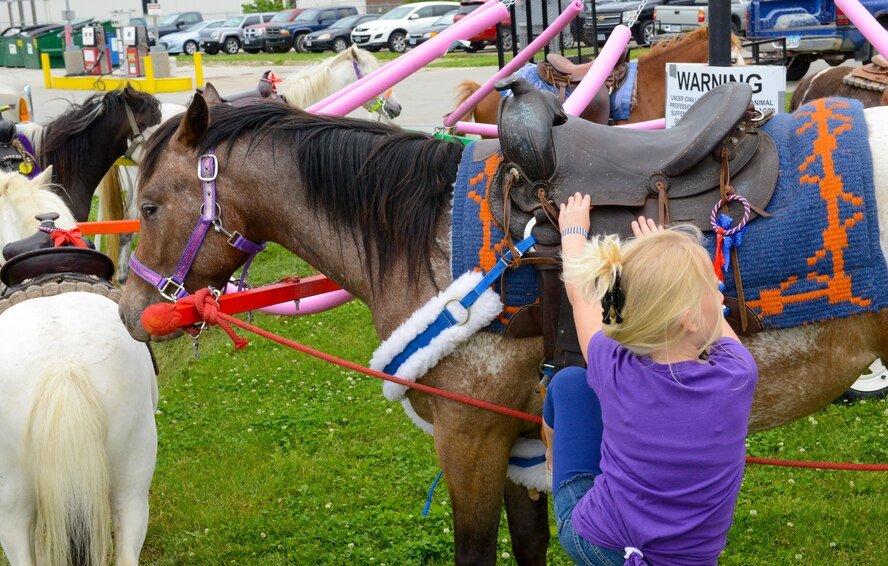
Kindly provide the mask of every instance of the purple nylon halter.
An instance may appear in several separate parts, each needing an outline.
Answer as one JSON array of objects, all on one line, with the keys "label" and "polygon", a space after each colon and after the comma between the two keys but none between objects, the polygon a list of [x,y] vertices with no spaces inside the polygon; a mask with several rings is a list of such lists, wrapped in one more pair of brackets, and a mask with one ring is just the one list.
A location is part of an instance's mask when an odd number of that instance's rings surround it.
[{"label": "purple nylon halter", "polygon": [[221,224],[221,209],[216,201],[216,180],[218,173],[218,160],[212,149],[199,158],[198,171],[198,179],[202,182],[204,202],[201,208],[201,215],[173,274],[169,277],[164,277],[143,264],[132,254],[129,261],[129,265],[133,272],[159,290],[161,296],[173,302],[189,294],[184,288],[184,282],[210,227],[228,237],[228,244],[249,256],[244,266],[238,288],[238,292],[244,288],[249,267],[256,254],[265,249],[265,243],[256,243],[246,239],[238,231],[228,232]]}]

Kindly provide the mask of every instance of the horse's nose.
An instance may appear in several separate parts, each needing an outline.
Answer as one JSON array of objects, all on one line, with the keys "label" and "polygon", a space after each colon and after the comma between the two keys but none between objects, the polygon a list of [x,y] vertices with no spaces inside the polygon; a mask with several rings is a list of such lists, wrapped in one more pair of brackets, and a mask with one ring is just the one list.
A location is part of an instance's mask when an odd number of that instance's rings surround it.
[{"label": "horse's nose", "polygon": [[401,107],[400,102],[391,97],[386,100],[383,108],[387,115],[391,118],[395,118],[399,116],[401,112]]}]

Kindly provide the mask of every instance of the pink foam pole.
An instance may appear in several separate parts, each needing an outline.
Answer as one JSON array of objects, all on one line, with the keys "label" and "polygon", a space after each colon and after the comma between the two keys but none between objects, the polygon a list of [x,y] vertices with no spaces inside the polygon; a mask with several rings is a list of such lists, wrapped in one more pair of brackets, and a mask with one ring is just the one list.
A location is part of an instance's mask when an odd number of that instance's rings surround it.
[{"label": "pink foam pole", "polygon": [[[260,308],[259,310],[270,314],[286,316],[308,315],[326,311],[337,307],[355,298],[351,294],[343,290],[334,291],[300,299],[297,307],[295,302],[287,302]],[[226,289],[226,293],[232,293],[237,292],[237,286],[229,284]]]},{"label": "pink foam pole", "polygon": [[879,53],[884,57],[888,57],[888,33],[876,19],[873,15],[868,12],[858,0],[835,0],[835,4],[854,24]]},{"label": "pink foam pole", "polygon": [[450,127],[463,117],[492,90],[496,82],[501,79],[510,76],[529,60],[569,24],[583,9],[583,3],[579,0],[574,0],[544,32],[522,50],[507,64],[457,108],[444,120],[444,126]]},{"label": "pink foam pole", "polygon": [[614,29],[586,75],[563,104],[566,113],[573,116],[579,116],[587,107],[604,83],[624,51],[632,35],[630,28],[621,24]]},{"label": "pink foam pole", "polygon": [[[468,38],[505,19],[509,14],[508,9],[497,1],[493,6],[455,30],[456,24],[417,48],[398,58],[382,72],[358,86],[351,85],[349,92],[320,110],[321,114],[344,116],[359,107],[378,94],[394,85],[446,52],[453,41]],[[466,20],[462,20],[457,24],[462,24]]]},{"label": "pink foam pole", "polygon": [[[390,61],[374,71],[355,82],[332,94],[326,98],[304,109],[308,112],[316,113],[335,101],[338,100],[357,86],[373,77],[377,76],[399,60],[400,58]],[[459,25],[476,17],[492,7],[500,1],[498,0],[487,0],[487,2],[448,28],[453,34],[452,29]],[[413,49],[411,53],[419,49],[427,48],[426,46],[438,37],[437,36]]]},{"label": "pink foam pole", "polygon": [[[497,125],[460,121],[456,123],[456,132],[462,134],[472,134],[490,137],[494,138],[498,136]],[[665,129],[665,118],[629,124],[622,124],[615,127],[635,129],[650,130]]]}]

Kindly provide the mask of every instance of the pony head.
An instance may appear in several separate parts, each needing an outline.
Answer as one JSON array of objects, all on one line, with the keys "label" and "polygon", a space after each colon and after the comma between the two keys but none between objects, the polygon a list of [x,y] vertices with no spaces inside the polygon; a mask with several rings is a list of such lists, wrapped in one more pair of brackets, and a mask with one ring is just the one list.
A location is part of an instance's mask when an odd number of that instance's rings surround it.
[{"label": "pony head", "polygon": [[[7,244],[27,237],[36,232],[39,222],[35,217],[39,214],[54,212],[60,214],[56,224],[59,228],[70,229],[77,225],[70,211],[59,196],[51,190],[52,167],[50,166],[35,178],[30,180],[19,173],[0,173],[0,249]],[[1,256],[0,263],[4,263]]]}]

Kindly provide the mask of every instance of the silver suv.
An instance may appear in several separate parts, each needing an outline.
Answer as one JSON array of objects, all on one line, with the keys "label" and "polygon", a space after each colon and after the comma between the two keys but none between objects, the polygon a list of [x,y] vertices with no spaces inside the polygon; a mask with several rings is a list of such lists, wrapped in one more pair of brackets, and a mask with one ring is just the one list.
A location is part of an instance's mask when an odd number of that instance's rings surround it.
[{"label": "silver suv", "polygon": [[228,54],[236,54],[242,46],[243,30],[246,26],[269,22],[276,12],[268,12],[266,13],[248,14],[231,17],[224,21],[220,27],[200,31],[200,47],[206,53],[212,55],[217,54],[221,50]]}]

